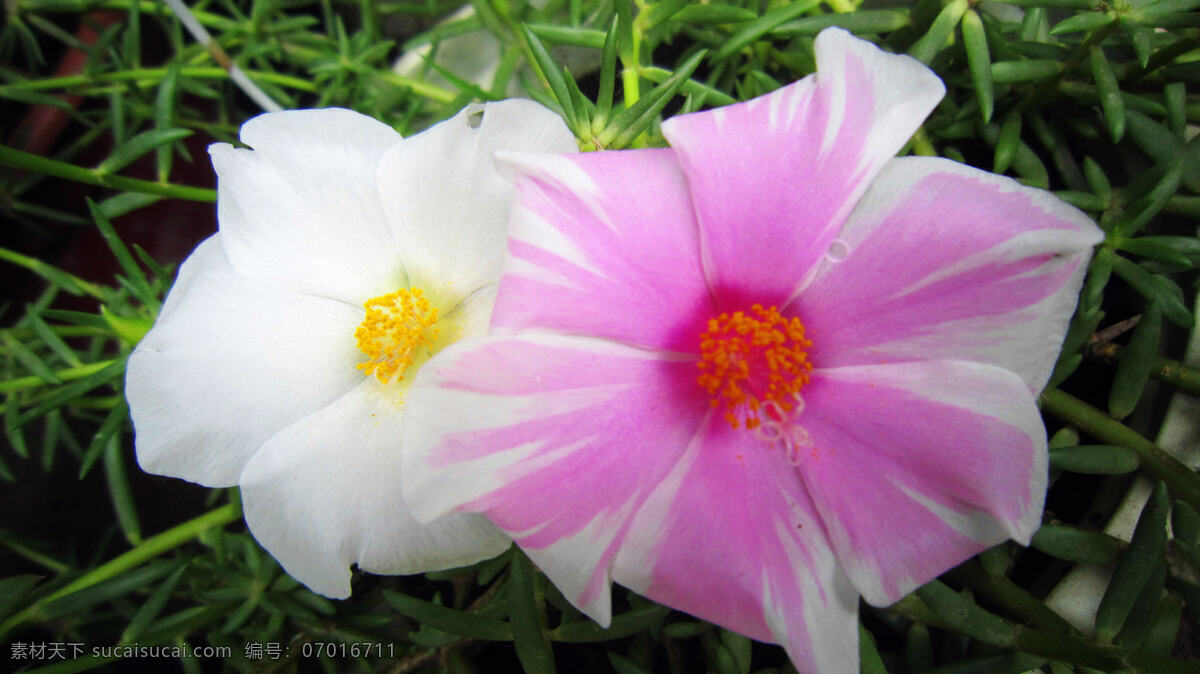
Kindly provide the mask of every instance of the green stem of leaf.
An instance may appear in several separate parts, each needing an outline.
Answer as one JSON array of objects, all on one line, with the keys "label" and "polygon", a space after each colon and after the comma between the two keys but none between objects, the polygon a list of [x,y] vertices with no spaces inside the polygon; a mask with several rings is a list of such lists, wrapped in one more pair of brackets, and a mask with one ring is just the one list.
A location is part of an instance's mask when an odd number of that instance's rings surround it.
[{"label": "green stem of leaf", "polygon": [[241,516],[240,504],[230,503],[152,537],[125,553],[98,567],[58,590],[38,600],[25,609],[13,615],[0,624],[0,640],[32,618],[36,618],[38,611],[49,603],[97,584],[133,569],[162,554],[194,539],[207,530],[231,523]]},{"label": "green stem of leaf", "polygon": [[1128,427],[1116,421],[1100,410],[1068,394],[1056,389],[1049,389],[1041,394],[1042,409],[1080,429],[1103,443],[1126,447],[1137,453],[1141,461],[1141,470],[1153,479],[1163,481],[1174,496],[1187,502],[1195,507],[1200,507],[1200,476],[1156,445]]},{"label": "green stem of leaf", "polygon": [[118,176],[102,174],[93,169],[89,169],[58,161],[5,146],[0,146],[0,165],[5,165],[89,184],[103,186],[126,191],[143,193],[200,202],[216,202],[216,191],[211,189],[153,182]]}]

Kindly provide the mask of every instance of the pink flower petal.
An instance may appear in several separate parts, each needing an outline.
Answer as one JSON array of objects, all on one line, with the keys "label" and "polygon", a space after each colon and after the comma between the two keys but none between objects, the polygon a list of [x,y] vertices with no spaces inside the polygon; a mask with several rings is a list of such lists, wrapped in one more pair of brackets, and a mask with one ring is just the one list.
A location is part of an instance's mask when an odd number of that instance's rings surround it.
[{"label": "pink flower petal", "polygon": [[[483,513],[518,542],[570,601],[605,626],[610,620],[609,583],[614,579],[655,599],[762,640],[785,644],[796,663],[816,671],[855,671],[857,595],[836,561],[803,483],[781,453],[764,448],[748,431],[734,431],[723,421],[712,423],[705,392],[695,383],[695,363],[596,339],[527,332],[519,338],[500,336],[465,340],[438,354],[417,375],[407,404],[404,493],[417,518],[435,517],[456,509]],[[451,409],[470,411],[450,418],[444,412]]]},{"label": "pink flower petal", "polygon": [[922,362],[817,370],[803,394],[806,405],[797,422],[811,435],[812,447],[802,452],[799,470],[822,518],[841,565],[869,604],[885,606],[951,567],[990,546],[1011,538],[1026,545],[1039,524],[1047,478],[1047,453],[1044,427],[1030,391],[1018,376],[995,366],[957,361]]},{"label": "pink flower petal", "polygon": [[798,669],[805,672],[857,672],[857,595],[830,548],[821,520],[802,482],[781,451],[764,446],[750,431],[733,429],[715,414],[702,435],[637,515],[616,560],[613,579],[655,600],[762,641],[784,644]]},{"label": "pink flower petal", "polygon": [[634,513],[671,470],[699,428],[708,407],[703,391],[695,384],[695,363],[600,340],[529,332],[520,339],[508,337],[468,338],[447,348],[418,371],[406,404],[404,492],[413,513],[424,521],[455,509],[482,512],[513,537],[573,603],[604,625],[610,620],[609,569]]},{"label": "pink flower petal", "polygon": [[751,302],[781,306],[801,289],[855,203],[883,164],[897,153],[944,94],[944,86],[933,73],[912,58],[888,54],[840,29],[826,29],[815,40],[818,73],[758,99],[706,112],[674,117],[663,124],[663,133],[679,157],[687,176],[701,229],[704,265],[724,309]]},{"label": "pink flower petal", "polygon": [[491,325],[498,331],[528,328],[546,328],[566,333],[591,335],[652,348],[694,352],[699,334],[679,334],[679,314],[714,313],[699,262],[699,245],[686,182],[673,154],[668,150],[641,150],[616,153],[592,153],[573,156],[508,155],[524,175],[518,179],[517,200],[510,224],[509,258]]},{"label": "pink flower petal", "polygon": [[1087,216],[1042,190],[1024,187],[1012,180],[941,159],[903,157],[886,165],[838,235],[838,261],[827,259],[817,277],[794,304],[813,342],[810,354],[815,365],[822,368],[930,359],[962,359],[996,364],[1019,374],[1030,388],[1039,391],[1050,375],[1073,309],[1092,248],[1104,235]]}]

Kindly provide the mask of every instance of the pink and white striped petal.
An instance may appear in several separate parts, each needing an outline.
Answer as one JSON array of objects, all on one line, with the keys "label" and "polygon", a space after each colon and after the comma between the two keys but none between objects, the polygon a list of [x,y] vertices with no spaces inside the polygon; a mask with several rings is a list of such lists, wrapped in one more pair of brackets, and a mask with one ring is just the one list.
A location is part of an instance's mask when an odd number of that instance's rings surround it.
[{"label": "pink and white striped petal", "polygon": [[629,534],[616,558],[614,580],[657,601],[759,640],[784,645],[798,670],[806,672],[857,672],[857,617],[858,595],[836,560],[816,509],[801,480],[781,450],[767,446],[750,431],[733,429],[715,414],[660,487],[637,514],[629,528]]},{"label": "pink and white striped petal", "polygon": [[672,151],[663,149],[568,155],[506,155],[522,174],[517,182],[517,199],[510,224],[509,255],[491,325],[498,332],[535,328],[607,338],[649,348],[694,352],[699,334],[679,333],[679,325],[698,325],[713,312],[710,294],[699,264],[699,245],[687,184]]},{"label": "pink and white striped petal", "polygon": [[1087,216],[1046,192],[944,159],[904,158],[891,161],[876,179],[838,236],[835,257],[827,258],[814,281],[793,306],[805,324],[813,343],[809,356],[820,368],[933,359],[957,359],[991,363],[1018,373],[1031,390],[1040,390],[1050,375],[1075,304],[1093,245],[1103,240],[1103,234]]},{"label": "pink and white striped petal", "polygon": [[520,338],[504,336],[465,339],[445,349],[418,371],[406,404],[404,494],[415,516],[425,521],[455,510],[485,513],[499,527],[510,534],[576,606],[605,626],[610,621],[610,567],[627,534],[632,517],[673,468],[697,432],[709,406],[695,379],[695,362],[597,339],[527,332]]},{"label": "pink and white striped petal", "polygon": [[417,522],[406,508],[400,490],[402,464],[401,445],[406,428],[403,411],[391,393],[380,388],[374,380],[360,378],[360,384],[333,403],[273,435],[249,461],[239,479],[247,524],[258,541],[278,560],[287,572],[314,591],[337,599],[349,596],[352,563],[371,573],[408,574],[462,566],[497,555],[509,546],[508,538],[478,514],[453,513],[429,522]]},{"label": "pink and white striped petal", "polygon": [[400,269],[393,235],[382,206],[375,176],[379,162],[387,148],[402,141],[400,135],[383,123],[350,110],[332,108],[287,111],[262,115],[243,124],[240,139],[254,149],[242,149],[220,142],[208,148],[218,179],[218,217],[226,251],[235,269],[246,278],[279,289],[334,298],[359,306],[366,299],[393,290]]},{"label": "pink and white striped petal", "polygon": [[663,133],[683,164],[700,226],[705,270],[724,310],[755,302],[781,306],[802,289],[851,210],[880,168],[899,151],[945,93],[939,78],[911,57],[888,54],[840,29],[826,29],[815,39],[817,73],[755,100],[704,112],[674,117],[663,124]]},{"label": "pink and white striped petal", "polygon": [[1045,428],[1027,386],[1016,374],[995,366],[961,361],[929,361],[816,370],[804,391],[805,409],[798,420],[813,441],[802,454],[798,469],[818,509],[840,563],[866,601],[877,606],[887,605],[953,566],[983,550],[1010,538],[1026,545],[1040,522],[1048,469]]}]

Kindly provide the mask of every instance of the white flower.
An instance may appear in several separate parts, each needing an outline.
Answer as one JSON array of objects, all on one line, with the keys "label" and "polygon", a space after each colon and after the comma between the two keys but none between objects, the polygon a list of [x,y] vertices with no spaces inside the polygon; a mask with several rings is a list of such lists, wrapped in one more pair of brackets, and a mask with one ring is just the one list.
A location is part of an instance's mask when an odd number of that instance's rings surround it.
[{"label": "white flower", "polygon": [[300,110],[261,115],[243,125],[240,138],[251,150],[216,143],[209,149],[218,177],[218,234],[203,242],[184,263],[155,325],[129,359],[126,388],[135,428],[137,457],[144,470],[216,487],[240,485],[249,530],[289,573],[315,591],[335,598],[350,595],[350,564],[374,573],[407,574],[468,564],[503,552],[509,540],[481,516],[456,513],[424,525],[413,520],[399,491],[406,392],[416,370],[436,351],[461,337],[486,332],[504,251],[512,184],[493,164],[496,150],[575,152],[575,140],[557,116],[533,102],[516,100],[472,107],[424,132],[404,140],[387,125],[344,109]]}]

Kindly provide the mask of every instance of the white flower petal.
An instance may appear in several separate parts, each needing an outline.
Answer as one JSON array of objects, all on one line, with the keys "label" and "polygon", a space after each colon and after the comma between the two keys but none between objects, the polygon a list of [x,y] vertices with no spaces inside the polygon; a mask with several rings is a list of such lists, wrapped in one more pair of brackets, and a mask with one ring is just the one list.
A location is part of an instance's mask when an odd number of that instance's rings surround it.
[{"label": "white flower petal", "polygon": [[242,276],[273,287],[338,298],[355,304],[394,289],[401,274],[393,236],[382,207],[374,176],[385,150],[401,141],[400,135],[382,123],[345,109],[292,110],[261,115],[244,124],[240,138],[253,150],[237,149],[227,144],[215,144],[208,149],[218,176],[218,216],[228,258]]},{"label": "white flower petal", "polygon": [[543,152],[576,152],[576,140],[556,114],[529,100],[510,100],[465,108],[461,113],[391,148],[382,159],[378,176],[379,191],[393,228],[407,274],[407,283],[434,291],[463,295],[497,279],[504,255],[507,223],[514,188],[512,177],[495,166],[495,153],[499,150]]},{"label": "white flower petal", "polygon": [[246,521],[255,537],[278,560],[287,572],[318,593],[337,598],[350,596],[350,565],[355,563],[368,572],[391,574],[414,573],[465,565],[497,555],[508,547],[510,541],[481,515],[452,513],[425,524],[417,523],[405,505],[401,490],[402,439],[404,416],[391,394],[369,379],[330,405],[274,435],[248,463],[240,479]]},{"label": "white flower petal", "polygon": [[223,251],[223,235],[215,235],[200,245],[184,263],[157,322],[130,357],[126,378],[126,390],[136,431],[136,450],[139,463],[148,472],[178,477],[210,486],[233,486],[246,461],[273,434],[343,395],[362,380],[352,331],[362,317],[361,309],[330,299],[275,291],[244,279],[233,270]]}]

